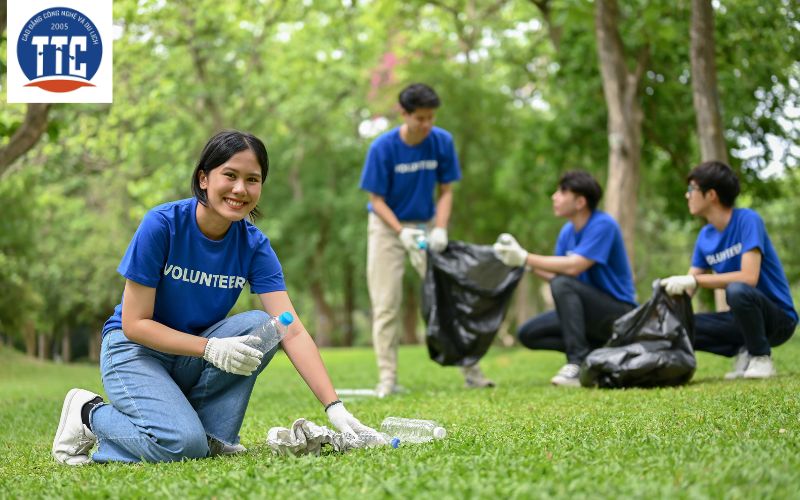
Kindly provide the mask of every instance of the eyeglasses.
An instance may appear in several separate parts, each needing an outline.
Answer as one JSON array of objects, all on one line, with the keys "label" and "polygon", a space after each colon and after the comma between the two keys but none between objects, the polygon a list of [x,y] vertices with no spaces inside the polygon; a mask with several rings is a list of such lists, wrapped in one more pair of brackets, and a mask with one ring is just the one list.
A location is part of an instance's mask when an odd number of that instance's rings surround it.
[{"label": "eyeglasses", "polygon": [[690,194],[694,191],[698,190],[701,188],[698,186],[693,184],[689,184],[688,183],[686,192]]}]

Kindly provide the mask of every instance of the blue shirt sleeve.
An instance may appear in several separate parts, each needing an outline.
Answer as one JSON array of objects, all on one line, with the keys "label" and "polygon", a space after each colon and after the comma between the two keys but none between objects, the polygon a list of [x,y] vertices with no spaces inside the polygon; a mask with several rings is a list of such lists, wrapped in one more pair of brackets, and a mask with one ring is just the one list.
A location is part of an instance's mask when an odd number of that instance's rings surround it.
[{"label": "blue shirt sleeve", "polygon": [[263,240],[259,243],[251,263],[248,279],[252,293],[259,294],[286,290],[285,282],[280,263],[267,238],[263,236]]},{"label": "blue shirt sleeve", "polygon": [[746,217],[743,217],[741,225],[741,239],[742,245],[741,254],[757,248],[763,254],[764,252],[766,236],[766,230],[764,222],[757,213],[751,211],[746,213]]},{"label": "blue shirt sleeve", "polygon": [[710,269],[710,267],[705,260],[705,256],[700,248],[700,240],[702,236],[703,231],[701,229],[700,235],[699,233],[694,247],[692,259],[691,263],[691,267],[705,270]]},{"label": "blue shirt sleeve", "polygon": [[360,184],[361,189],[383,197],[386,197],[390,189],[390,184],[389,173],[390,169],[387,165],[387,159],[381,144],[376,141],[369,148],[363,169]]},{"label": "blue shirt sleeve", "polygon": [[606,221],[596,221],[595,223],[587,225],[583,230],[583,234],[581,240],[571,253],[579,255],[601,264],[607,264],[612,245],[614,241],[613,234],[615,229],[613,225]]},{"label": "blue shirt sleeve", "polygon": [[117,269],[119,273],[127,279],[148,287],[156,288],[159,284],[166,261],[169,244],[169,229],[166,219],[159,213],[151,211],[146,214],[131,241]]},{"label": "blue shirt sleeve", "polygon": [[457,181],[461,179],[461,175],[460,166],[452,137],[447,134],[446,139],[443,143],[439,163],[437,170],[437,181],[441,184],[445,184]]}]

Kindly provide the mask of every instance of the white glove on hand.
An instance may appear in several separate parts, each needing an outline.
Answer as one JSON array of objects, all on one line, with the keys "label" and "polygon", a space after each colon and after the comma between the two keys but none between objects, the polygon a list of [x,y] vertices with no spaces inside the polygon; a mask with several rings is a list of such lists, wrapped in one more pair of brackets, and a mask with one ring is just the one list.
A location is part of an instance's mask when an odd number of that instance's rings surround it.
[{"label": "white glove on hand", "polygon": [[448,243],[448,237],[447,230],[443,228],[437,227],[430,232],[428,239],[428,248],[433,252],[440,253],[444,251],[447,247]]},{"label": "white glove on hand", "polygon": [[697,284],[696,278],[691,275],[678,275],[674,276],[671,276],[667,278],[661,279],[660,284],[666,291],[669,295],[681,295],[685,292],[690,293],[696,288]]},{"label": "white glove on hand", "polygon": [[407,252],[419,252],[418,240],[425,237],[425,233],[423,230],[404,227],[399,234],[401,242]]},{"label": "white glove on hand", "polygon": [[364,425],[357,419],[345,408],[343,403],[339,402],[329,407],[326,411],[328,417],[333,426],[342,433],[358,438],[365,436],[369,437],[373,441],[378,440],[384,442],[379,444],[387,444],[386,441],[376,430]]},{"label": "white glove on hand", "polygon": [[250,375],[260,364],[263,354],[252,346],[258,345],[261,341],[257,336],[248,335],[243,337],[213,338],[209,339],[204,352],[203,358],[207,361],[221,370],[238,375]]},{"label": "white glove on hand", "polygon": [[528,253],[517,241],[511,234],[503,233],[498,238],[493,247],[494,252],[496,257],[507,266],[512,267],[519,267],[526,264]]}]

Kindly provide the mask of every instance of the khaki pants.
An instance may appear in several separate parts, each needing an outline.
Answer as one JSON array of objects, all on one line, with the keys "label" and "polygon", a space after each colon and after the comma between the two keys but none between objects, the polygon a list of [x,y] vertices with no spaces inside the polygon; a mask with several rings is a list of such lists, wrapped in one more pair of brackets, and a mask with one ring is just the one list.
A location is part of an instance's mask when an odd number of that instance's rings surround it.
[{"label": "khaki pants", "polygon": [[[396,383],[397,363],[397,348],[400,335],[400,319],[402,300],[402,284],[405,268],[406,252],[396,232],[373,213],[368,214],[367,280],[373,315],[372,334],[379,372],[380,382]],[[425,259],[422,259],[421,265],[414,267],[422,278],[425,272]],[[416,228],[426,222],[407,222],[403,226]]]}]

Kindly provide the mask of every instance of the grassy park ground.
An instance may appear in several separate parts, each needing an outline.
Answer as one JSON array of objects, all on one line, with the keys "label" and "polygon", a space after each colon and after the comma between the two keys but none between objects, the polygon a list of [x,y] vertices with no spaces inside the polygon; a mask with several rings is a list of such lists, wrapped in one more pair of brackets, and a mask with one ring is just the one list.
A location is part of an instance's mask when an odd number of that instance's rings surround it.
[{"label": "grassy park ground", "polygon": [[[722,376],[731,364],[728,359],[700,353],[698,370],[690,386],[672,389],[614,391],[554,388],[546,383],[564,360],[559,353],[493,348],[484,362],[484,371],[500,384],[493,390],[465,390],[457,369],[435,366],[422,346],[401,347],[400,378],[408,393],[391,398],[348,400],[347,407],[366,424],[376,426],[389,415],[435,419],[448,428],[448,438],[435,443],[296,458],[274,456],[264,442],[269,427],[288,426],[299,416],[327,425],[323,411],[281,352],[258,381],[241,433],[242,443],[250,449],[246,455],[177,463],[134,465],[92,465],[76,469],[58,465],[48,455],[65,392],[75,386],[103,392],[96,365],[62,365],[34,361],[6,349],[0,352],[0,498],[75,497],[328,498],[372,497],[435,498],[639,497],[644,498],[797,498],[800,476],[800,339],[796,338],[774,352],[780,376],[768,381],[723,381]],[[371,387],[376,375],[372,352],[364,348],[322,351],[338,389]]]}]

